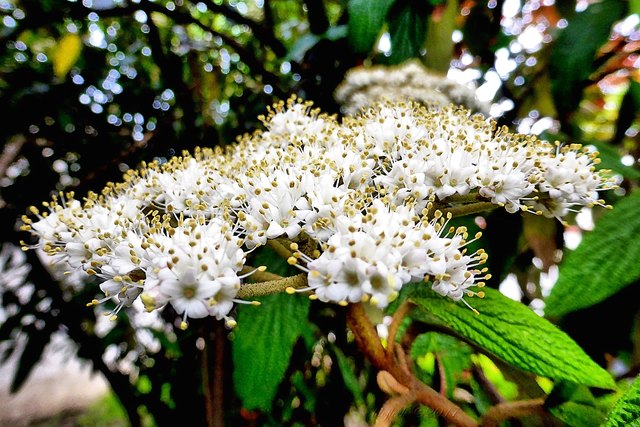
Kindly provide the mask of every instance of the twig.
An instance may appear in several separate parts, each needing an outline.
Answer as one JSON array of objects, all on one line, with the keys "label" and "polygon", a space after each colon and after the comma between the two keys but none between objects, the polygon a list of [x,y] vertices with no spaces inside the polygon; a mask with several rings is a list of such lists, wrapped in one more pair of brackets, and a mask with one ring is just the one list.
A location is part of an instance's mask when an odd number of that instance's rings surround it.
[{"label": "twig", "polygon": [[442,362],[441,357],[436,351],[435,356],[435,361],[438,373],[440,386],[440,393],[443,397],[447,395],[447,386],[446,375],[443,363]]},{"label": "twig", "polygon": [[[238,24],[245,25],[254,33],[254,39],[271,48],[276,55],[280,57],[284,56],[287,52],[285,47],[281,41],[276,38],[270,31],[270,27],[259,23],[241,14],[233,8],[224,4],[220,5],[211,0],[201,0],[211,11],[225,16],[225,18]],[[266,9],[269,5],[265,3],[263,7],[265,10],[265,17],[269,15]],[[268,24],[267,19],[264,23]]]},{"label": "twig", "polygon": [[211,427],[225,427],[224,418],[225,408],[224,401],[225,357],[226,335],[223,322],[217,321],[214,324],[214,349],[212,387],[212,402],[213,416],[211,420]]},{"label": "twig", "polygon": [[478,382],[482,387],[488,394],[493,404],[497,404],[502,403],[506,401],[505,399],[498,390],[493,383],[489,380],[481,367],[475,363],[472,366],[472,371],[474,376]]},{"label": "twig", "polygon": [[404,318],[408,312],[410,308],[411,302],[407,300],[402,303],[398,308],[394,314],[390,325],[388,331],[387,354],[387,358],[391,361],[393,360],[394,354],[395,345],[397,337],[397,332]]},{"label": "twig", "polygon": [[25,137],[22,135],[12,139],[4,145],[2,153],[0,156],[0,177],[4,177],[9,166],[13,163],[20,152],[21,148],[27,141]]},{"label": "twig", "polygon": [[288,247],[283,244],[281,239],[269,239],[266,244],[277,253],[281,257],[284,259],[287,259],[293,255],[292,251]]},{"label": "twig", "polygon": [[498,404],[490,408],[483,416],[480,423],[480,427],[498,427],[501,421],[511,418],[515,418],[523,416],[535,414],[544,415],[544,398],[543,398],[512,402],[506,402]]},{"label": "twig", "polygon": [[250,299],[266,295],[285,292],[289,288],[299,289],[304,288],[308,285],[307,278],[305,272],[297,275],[270,281],[246,284],[241,285],[239,292],[238,290],[237,298],[244,299]]},{"label": "twig", "polygon": [[368,317],[362,303],[348,305],[346,317],[348,325],[355,337],[356,342],[359,348],[376,368],[387,371],[401,384],[409,388],[414,395],[417,401],[427,406],[443,417],[446,421],[455,425],[465,427],[476,427],[477,423],[458,406],[425,384],[421,382],[399,364],[394,361],[389,361],[383,348],[374,326]]},{"label": "twig", "polygon": [[388,427],[392,426],[394,420],[400,411],[401,411],[406,407],[415,402],[415,396],[410,393],[403,395],[399,395],[392,397],[386,401],[378,413],[374,427]]},{"label": "twig", "polygon": [[442,212],[446,218],[447,213],[451,213],[453,217],[458,217],[467,215],[475,213],[479,213],[484,211],[491,210],[498,206],[490,202],[476,202],[478,203],[473,203],[461,205],[443,209]]},{"label": "twig", "polygon": [[213,395],[214,395],[209,367],[211,356],[209,346],[212,340],[210,339],[211,332],[209,329],[210,318],[202,324],[202,334],[208,337],[207,342],[202,351],[201,360],[201,376],[205,410],[206,427],[213,427],[214,425],[213,419],[215,411],[213,403]]},{"label": "twig", "polygon": [[309,25],[310,30],[312,34],[319,35],[325,33],[329,28],[330,23],[329,22],[323,0],[304,0],[305,5],[307,9],[307,13]]}]

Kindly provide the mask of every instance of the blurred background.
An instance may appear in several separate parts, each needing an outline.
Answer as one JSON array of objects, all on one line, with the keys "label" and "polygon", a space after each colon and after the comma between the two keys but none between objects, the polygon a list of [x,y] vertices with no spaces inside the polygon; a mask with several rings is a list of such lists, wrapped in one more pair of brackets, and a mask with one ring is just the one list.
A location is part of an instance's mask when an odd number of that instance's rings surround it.
[{"label": "blurred background", "polygon": [[[459,0],[173,0],[0,0],[0,312],[0,425],[172,425],[185,419],[208,420],[206,400],[210,377],[224,383],[229,425],[265,424],[338,425],[351,413],[374,409],[377,396],[362,393],[361,363],[332,345],[336,340],[333,314],[318,312],[320,330],[310,332],[293,350],[290,363],[268,417],[235,395],[229,370],[206,371],[207,360],[232,363],[231,349],[212,356],[202,337],[215,341],[222,333],[207,325],[178,332],[170,316],[130,313],[111,324],[86,307],[96,289],[72,277],[66,277],[32,251],[20,251],[20,241],[30,238],[19,230],[21,216],[56,193],[73,191],[79,199],[90,191],[96,192],[142,162],[161,161],[194,147],[232,144],[238,136],[262,127],[258,119],[273,102],[295,94],[334,115],[346,112],[333,94],[353,67],[392,66],[416,58],[431,72],[474,90],[478,102],[487,106],[486,114],[512,130],[566,143],[581,143],[601,152],[602,166],[620,176],[621,188],[606,197],[613,204],[638,185],[640,86],[640,3],[636,0]],[[496,213],[475,218],[470,226],[484,230],[483,243],[488,249],[494,286],[543,314],[545,298],[554,282],[564,250],[577,247],[583,231],[593,228],[594,212],[580,211],[569,228],[552,219]],[[632,286],[606,301],[561,319],[563,327],[595,360],[623,375],[633,375],[640,359],[638,291]]]}]

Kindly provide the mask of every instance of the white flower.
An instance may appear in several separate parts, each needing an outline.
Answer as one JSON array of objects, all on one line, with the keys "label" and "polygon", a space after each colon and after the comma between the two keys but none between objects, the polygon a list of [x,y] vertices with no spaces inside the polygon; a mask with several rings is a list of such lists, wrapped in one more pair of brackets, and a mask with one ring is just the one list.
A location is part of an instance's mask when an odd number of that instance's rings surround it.
[{"label": "white flower", "polygon": [[405,101],[412,100],[430,106],[445,106],[452,104],[462,105],[472,110],[487,114],[491,105],[479,101],[476,96],[474,88],[458,83],[442,75],[436,74],[428,70],[417,60],[410,60],[402,64],[393,66],[380,65],[356,67],[348,70],[343,81],[336,89],[334,97],[341,106],[342,112],[347,115],[354,115],[384,99],[395,101]]},{"label": "white flower", "polygon": [[[33,208],[31,217],[24,216],[24,228],[39,239],[36,245],[66,270],[93,276],[106,296],[89,306],[117,297],[118,303],[111,315],[141,302],[149,312],[170,305],[181,315],[183,327],[190,318],[213,316],[233,325],[231,314],[240,288],[247,254],[274,239],[305,247],[305,254],[296,248],[290,261],[308,274],[308,290],[319,300],[343,304],[366,301],[385,308],[408,282],[430,281],[434,291],[460,301],[487,278],[484,252],[467,253],[467,229],[447,229],[452,212],[495,205],[511,212],[526,211],[560,218],[571,210],[602,203],[597,193],[614,185],[595,168],[596,153],[583,153],[578,146],[561,147],[535,138],[512,133],[480,115],[458,106],[431,108],[415,103],[380,103],[342,121],[312,109],[310,104],[292,99],[275,105],[263,119],[265,129],[239,138],[238,143],[221,149],[200,148],[159,165],[157,161],[125,174],[122,183],[111,184],[99,194],[90,193],[82,204],[69,195],[45,203],[45,213]],[[415,63],[390,74],[375,69],[372,79],[387,78],[390,84],[417,83],[423,74]],[[369,77],[359,76],[359,84],[367,84]]]}]

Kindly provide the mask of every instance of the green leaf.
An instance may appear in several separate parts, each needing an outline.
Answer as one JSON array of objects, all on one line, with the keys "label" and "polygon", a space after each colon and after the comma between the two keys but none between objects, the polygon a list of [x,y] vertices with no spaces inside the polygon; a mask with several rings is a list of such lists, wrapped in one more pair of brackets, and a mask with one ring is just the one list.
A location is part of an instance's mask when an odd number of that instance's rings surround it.
[{"label": "green leaf", "polygon": [[418,284],[409,288],[409,299],[415,303],[416,307],[412,312],[413,318],[454,334],[509,364],[522,370],[555,380],[564,380],[607,389],[615,388],[615,384],[608,372],[594,362],[569,336],[547,320],[539,316],[523,304],[512,300],[493,289],[485,289],[486,298],[469,301],[481,313],[477,315],[463,304],[437,294],[424,284]]},{"label": "green leaf", "polygon": [[596,304],[616,293],[640,277],[640,241],[638,237],[640,233],[640,192],[636,192],[618,202],[612,211],[603,215],[597,223],[594,230],[585,234],[579,246],[573,252],[569,252],[560,266],[559,278],[546,301],[545,313],[549,316],[556,317]]},{"label": "green leaf", "polygon": [[640,427],[640,379],[636,378],[629,390],[618,400],[609,414],[603,427]]},{"label": "green leaf", "polygon": [[583,143],[586,146],[591,145],[595,147],[599,153],[599,158],[601,159],[601,163],[596,167],[599,169],[608,169],[629,179],[640,179],[640,171],[630,166],[624,165],[621,161],[621,156],[617,148],[609,143],[595,141]]},{"label": "green leaf", "polygon": [[235,331],[235,338],[232,344],[232,353],[234,365],[233,378],[236,391],[246,409],[252,410],[256,409],[267,411],[271,408],[278,386],[283,378],[291,357],[295,343],[308,325],[309,298],[298,295],[276,294],[260,298],[262,305],[258,307],[242,306],[238,308],[237,325]]},{"label": "green leaf", "polygon": [[399,0],[390,8],[388,20],[391,43],[391,49],[390,64],[399,64],[411,58],[420,57],[425,43],[428,18],[433,7],[427,2],[404,0]]},{"label": "green leaf", "polygon": [[393,0],[380,0],[376,1],[364,0],[350,0],[347,5],[349,19],[348,24],[348,39],[355,53],[369,53],[377,40],[384,24],[385,19]]},{"label": "green leaf", "polygon": [[552,414],[570,427],[596,427],[601,426],[605,418],[605,414],[594,407],[586,404],[570,401],[549,409]]},{"label": "green leaf", "polygon": [[624,17],[627,7],[627,2],[616,0],[604,0],[597,3],[593,3],[582,12],[576,14],[569,18],[569,24],[558,37],[552,49],[549,65],[549,72],[552,79],[552,93],[558,110],[561,115],[569,114],[577,108],[582,98],[582,91],[589,79],[590,74],[594,71],[594,62],[597,50],[608,40],[613,23]]}]

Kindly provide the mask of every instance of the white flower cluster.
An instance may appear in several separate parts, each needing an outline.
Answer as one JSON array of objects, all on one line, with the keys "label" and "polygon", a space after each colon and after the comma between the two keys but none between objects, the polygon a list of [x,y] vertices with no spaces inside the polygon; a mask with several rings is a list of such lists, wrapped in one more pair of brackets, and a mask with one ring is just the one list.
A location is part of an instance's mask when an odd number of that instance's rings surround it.
[{"label": "white flower cluster", "polygon": [[425,68],[419,60],[413,59],[398,65],[392,66],[381,65],[361,66],[350,69],[346,74],[344,79],[334,92],[334,97],[345,115],[355,115],[367,107],[374,105],[384,99],[394,101],[402,101],[411,100],[431,106],[446,106],[450,104],[461,105],[472,111],[488,115],[490,107],[488,103],[482,102],[477,98],[474,89],[450,79],[443,75],[432,72]]},{"label": "white flower cluster", "polygon": [[577,146],[563,147],[496,128],[495,123],[461,108],[428,109],[415,103],[383,104],[341,122],[293,99],[275,106],[263,120],[267,130],[247,135],[228,148],[198,149],[162,164],[153,163],[126,174],[122,183],[108,185],[100,194],[90,194],[82,203],[69,194],[44,204],[45,212],[32,208],[35,218],[24,216],[25,227],[39,238],[38,246],[71,271],[77,270],[99,278],[105,299],[91,301],[93,305],[117,296],[119,302],[112,316],[139,297],[149,311],[170,304],[186,319],[211,316],[235,323],[229,315],[245,277],[256,270],[245,265],[248,253],[270,242],[291,250],[289,261],[308,274],[307,287],[301,288],[321,300],[343,304],[366,301],[383,308],[396,297],[403,284],[430,279],[434,290],[455,300],[477,293],[468,288],[484,284],[486,254],[481,250],[469,254],[467,230],[448,226],[452,214],[463,214],[498,205],[513,213],[520,210],[559,218],[575,207],[602,204],[597,192],[612,185],[594,169],[595,154],[579,151]]}]

